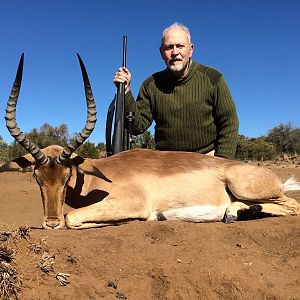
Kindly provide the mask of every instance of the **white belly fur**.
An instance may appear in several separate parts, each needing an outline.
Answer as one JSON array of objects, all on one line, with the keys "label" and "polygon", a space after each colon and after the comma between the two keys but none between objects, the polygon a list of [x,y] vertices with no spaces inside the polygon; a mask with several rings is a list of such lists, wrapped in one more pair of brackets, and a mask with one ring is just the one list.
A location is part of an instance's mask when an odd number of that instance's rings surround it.
[{"label": "white belly fur", "polygon": [[[199,206],[195,206],[180,208],[173,209],[162,212],[160,213],[168,220],[180,220],[190,222],[207,222],[222,221],[225,213],[225,211],[228,205],[219,206],[205,205],[201,205]],[[154,217],[153,214],[152,217]]]}]

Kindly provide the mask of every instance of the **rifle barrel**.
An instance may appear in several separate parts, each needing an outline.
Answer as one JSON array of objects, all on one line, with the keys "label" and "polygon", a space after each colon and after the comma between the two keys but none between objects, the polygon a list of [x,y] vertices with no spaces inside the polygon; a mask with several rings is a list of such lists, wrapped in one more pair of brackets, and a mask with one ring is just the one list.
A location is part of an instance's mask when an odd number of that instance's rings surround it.
[{"label": "rifle barrel", "polygon": [[[116,104],[115,123],[114,127],[113,144],[113,154],[115,154],[124,150],[124,107],[125,89],[125,85],[124,83],[120,83],[117,90]],[[126,56],[127,42],[127,38],[125,34],[123,37],[123,56],[122,63],[123,67],[126,67]]]},{"label": "rifle barrel", "polygon": [[127,49],[127,37],[125,34],[123,37],[123,54],[122,58],[123,56],[122,66],[125,67],[126,67],[126,61],[127,53],[126,55]]}]

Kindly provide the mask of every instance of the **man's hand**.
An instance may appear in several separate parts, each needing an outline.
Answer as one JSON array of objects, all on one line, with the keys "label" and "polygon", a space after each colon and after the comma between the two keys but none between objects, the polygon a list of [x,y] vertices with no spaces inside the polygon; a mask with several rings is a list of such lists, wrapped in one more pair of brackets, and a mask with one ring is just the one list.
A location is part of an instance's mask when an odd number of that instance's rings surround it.
[{"label": "man's hand", "polygon": [[113,81],[116,86],[118,86],[119,83],[125,83],[125,94],[130,91],[131,75],[131,74],[127,68],[124,67],[120,67],[116,73],[115,73]]}]

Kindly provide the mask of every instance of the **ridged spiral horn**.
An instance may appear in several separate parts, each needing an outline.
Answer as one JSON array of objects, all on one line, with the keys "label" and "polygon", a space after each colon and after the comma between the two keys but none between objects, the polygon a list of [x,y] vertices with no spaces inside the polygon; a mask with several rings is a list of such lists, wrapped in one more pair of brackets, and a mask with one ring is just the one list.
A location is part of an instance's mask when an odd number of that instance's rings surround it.
[{"label": "ridged spiral horn", "polygon": [[61,164],[68,164],[71,156],[74,151],[89,137],[93,130],[95,126],[97,120],[96,115],[96,106],[91,87],[87,72],[83,62],[79,54],[77,53],[78,58],[80,65],[84,84],[85,92],[87,107],[87,120],[84,128],[81,133],[76,136],[73,141],[64,148],[62,154],[57,158],[57,162]]},{"label": "ridged spiral horn", "polygon": [[16,107],[21,86],[23,70],[24,58],[24,53],[22,53],[19,64],[15,80],[7,104],[5,117],[6,121],[6,126],[10,133],[19,144],[28,152],[33,156],[35,160],[37,165],[42,165],[48,162],[48,157],[43,153],[41,151],[34,143],[30,141],[18,127],[16,120]]}]

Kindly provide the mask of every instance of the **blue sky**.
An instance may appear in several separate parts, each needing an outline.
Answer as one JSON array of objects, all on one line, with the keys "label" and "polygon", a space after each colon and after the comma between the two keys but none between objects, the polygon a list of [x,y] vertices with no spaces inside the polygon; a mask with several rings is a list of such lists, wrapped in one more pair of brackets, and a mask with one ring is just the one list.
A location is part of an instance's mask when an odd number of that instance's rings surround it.
[{"label": "blue sky", "polygon": [[89,75],[97,105],[98,121],[90,141],[96,143],[105,141],[105,124],[107,108],[115,92],[115,87],[112,82],[113,74],[122,62],[122,37],[125,32],[128,38],[127,65],[132,74],[132,92],[137,96],[140,85],[151,74],[165,67],[158,50],[162,30],[176,21],[185,24],[190,30],[195,47],[194,60],[216,68],[223,73],[235,101],[240,122],[240,133],[250,137],[256,137],[267,134],[268,130],[282,123],[293,122],[296,127],[300,127],[300,98],[299,94],[300,74],[300,1],[295,0],[209,1],[172,1],[142,0],[138,1],[54,0],[43,1],[28,0],[0,1],[0,134],[9,144],[12,140],[6,128],[4,117],[6,104],[13,82],[21,53],[25,52],[25,60],[22,86],[17,109],[17,122],[22,131],[28,132],[33,128],[38,128],[46,122],[55,127],[65,122],[68,126],[70,134],[80,131],[84,126],[86,117],[86,108],[81,75],[76,53],[79,52],[85,63]]}]

